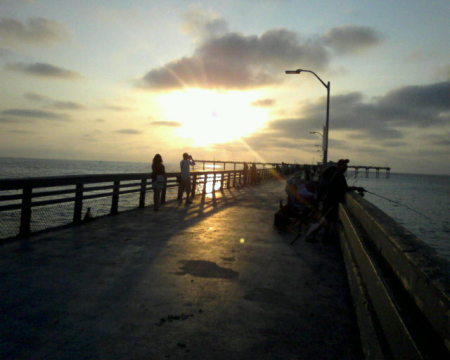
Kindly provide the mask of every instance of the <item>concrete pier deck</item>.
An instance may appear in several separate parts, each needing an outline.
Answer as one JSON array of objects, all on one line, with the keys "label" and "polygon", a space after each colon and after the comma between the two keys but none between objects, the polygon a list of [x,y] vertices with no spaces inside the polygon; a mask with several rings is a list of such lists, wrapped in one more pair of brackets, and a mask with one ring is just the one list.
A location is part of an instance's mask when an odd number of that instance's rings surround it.
[{"label": "concrete pier deck", "polygon": [[278,200],[285,197],[283,182],[269,181],[254,187],[227,190],[203,201],[198,196],[192,205],[168,203],[155,213],[151,207],[105,217],[83,225],[45,233],[0,247],[0,358],[5,359],[299,359],[359,359],[363,358],[344,267],[338,244],[309,243],[298,240],[294,246],[288,245],[295,233],[279,234],[272,228],[273,214],[278,206]]}]

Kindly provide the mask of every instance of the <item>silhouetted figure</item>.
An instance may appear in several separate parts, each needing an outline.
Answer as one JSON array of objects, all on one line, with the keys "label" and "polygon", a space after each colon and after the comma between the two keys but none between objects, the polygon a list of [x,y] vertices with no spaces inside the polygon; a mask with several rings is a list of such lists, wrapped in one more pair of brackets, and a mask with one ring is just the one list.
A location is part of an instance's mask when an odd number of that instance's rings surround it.
[{"label": "silhouetted figure", "polygon": [[346,179],[344,175],[347,169],[348,159],[340,159],[335,166],[333,165],[326,169],[322,175],[319,187],[319,198],[322,203],[322,214],[326,221],[326,227],[325,236],[328,237],[337,233],[339,221],[339,203],[345,203],[345,196],[346,192],[356,190],[360,192],[366,191],[361,187],[348,187]]},{"label": "silhouetted figure", "polygon": [[193,160],[192,156],[187,153],[183,153],[183,158],[180,162],[180,171],[181,169],[180,179],[179,198],[179,202],[182,203],[183,192],[186,192],[186,202],[187,204],[192,202],[191,197],[191,187],[190,170],[190,166],[196,165],[194,160]]},{"label": "silhouetted figure", "polygon": [[151,175],[153,191],[153,196],[154,210],[157,212],[161,203],[161,193],[166,184],[165,169],[162,158],[160,154],[156,154],[153,159],[152,166],[152,173]]},{"label": "silhouetted figure", "polygon": [[244,161],[243,168],[243,178],[244,185],[245,187],[248,183],[249,171],[248,164],[245,162]]}]

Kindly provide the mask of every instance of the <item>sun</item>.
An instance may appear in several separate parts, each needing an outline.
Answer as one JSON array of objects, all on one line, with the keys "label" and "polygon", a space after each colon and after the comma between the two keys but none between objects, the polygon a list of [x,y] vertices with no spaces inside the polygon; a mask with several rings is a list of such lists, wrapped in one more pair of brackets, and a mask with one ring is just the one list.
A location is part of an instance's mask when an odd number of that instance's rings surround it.
[{"label": "sun", "polygon": [[196,146],[206,146],[212,144],[228,142],[250,134],[265,124],[268,118],[268,113],[267,109],[251,106],[252,102],[259,98],[255,92],[233,91],[217,91],[194,89],[181,90],[160,96],[159,101],[162,107],[165,120],[178,122],[182,125],[176,130],[178,136],[191,139]]}]

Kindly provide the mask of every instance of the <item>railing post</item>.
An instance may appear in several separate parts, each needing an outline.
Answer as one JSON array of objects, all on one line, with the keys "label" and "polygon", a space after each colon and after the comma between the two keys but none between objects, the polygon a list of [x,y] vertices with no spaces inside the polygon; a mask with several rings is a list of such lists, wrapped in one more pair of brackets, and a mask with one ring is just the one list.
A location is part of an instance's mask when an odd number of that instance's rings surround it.
[{"label": "railing post", "polygon": [[19,236],[26,236],[30,234],[31,212],[32,189],[31,185],[26,185],[23,189],[22,199],[21,216],[20,228],[19,232]]},{"label": "railing post", "polygon": [[216,178],[216,174],[215,170],[213,174],[213,178],[212,193],[216,192],[215,191]]},{"label": "railing post", "polygon": [[230,187],[230,183],[231,173],[229,172],[227,172],[227,189],[231,188]]},{"label": "railing post", "polygon": [[204,175],[204,178],[203,190],[202,194],[205,195],[206,193],[206,187],[208,175],[206,172]]},{"label": "railing post", "polygon": [[196,189],[197,183],[197,174],[194,173],[193,175],[193,179],[191,193],[191,198],[194,198],[195,196]]},{"label": "railing post", "polygon": [[181,180],[181,172],[179,176],[178,174],[176,178],[178,182],[179,179],[178,185],[177,196],[177,200],[181,201],[183,196],[182,189],[183,191],[182,187]]},{"label": "railing post", "polygon": [[236,163],[234,163],[234,168],[233,166],[234,173],[233,177],[234,179],[233,183],[233,187],[236,187]]},{"label": "railing post", "polygon": [[83,194],[84,187],[83,183],[78,183],[80,184],[76,184],[75,197],[73,220],[74,223],[77,224],[81,223],[82,218],[82,214]]},{"label": "railing post", "polygon": [[147,180],[148,179],[145,178],[141,179],[140,195],[139,202],[139,206],[140,208],[144,208],[145,207],[146,189],[147,184]]},{"label": "railing post", "polygon": [[113,215],[117,214],[118,212],[119,194],[120,188],[120,181],[116,180],[113,185],[113,190],[112,201],[111,210],[110,214]]},{"label": "railing post", "polygon": [[224,179],[225,173],[223,170],[221,173],[221,182],[220,191],[223,191],[224,183]]}]

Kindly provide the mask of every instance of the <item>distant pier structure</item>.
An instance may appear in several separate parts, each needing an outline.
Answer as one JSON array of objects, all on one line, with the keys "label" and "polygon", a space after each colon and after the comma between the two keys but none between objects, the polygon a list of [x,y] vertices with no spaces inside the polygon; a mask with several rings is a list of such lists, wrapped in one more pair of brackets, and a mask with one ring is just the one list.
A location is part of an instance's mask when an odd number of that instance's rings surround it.
[{"label": "distant pier structure", "polygon": [[[228,164],[228,169],[237,170],[237,165],[241,166],[245,163],[243,161],[233,161],[211,160],[194,160],[202,166],[202,170],[206,170],[205,167],[211,167],[215,170],[219,168],[219,166],[226,170]],[[379,178],[380,174],[380,170],[385,172],[385,177],[389,179],[391,167],[372,166],[362,165],[349,165],[348,168],[350,169],[354,169],[354,174],[356,178],[360,174],[360,170],[364,173],[366,178],[368,178],[371,171],[375,171],[376,178]],[[290,166],[304,166],[304,164],[278,163],[253,162],[249,161],[245,162],[250,165],[253,164],[260,166],[264,169],[268,166],[272,167],[285,165]]]},{"label": "distant pier structure", "polygon": [[359,174],[360,170],[365,172],[365,177],[369,177],[370,170],[375,170],[376,178],[379,178],[380,172],[380,170],[385,171],[386,177],[387,178],[391,177],[390,176],[390,172],[391,168],[389,167],[368,166],[362,165],[349,165],[348,168],[354,169],[354,173],[356,178]]},{"label": "distant pier structure", "polygon": [[[253,161],[233,161],[211,160],[199,160],[195,159],[195,163],[201,164],[202,170],[206,170],[206,167],[211,167],[218,170],[219,165],[224,170],[237,170],[237,165],[242,166],[245,162],[249,165],[253,164],[261,166],[264,170],[267,166],[271,167],[280,166],[284,163],[255,162]],[[288,165],[295,165],[293,164],[285,164]]]}]

